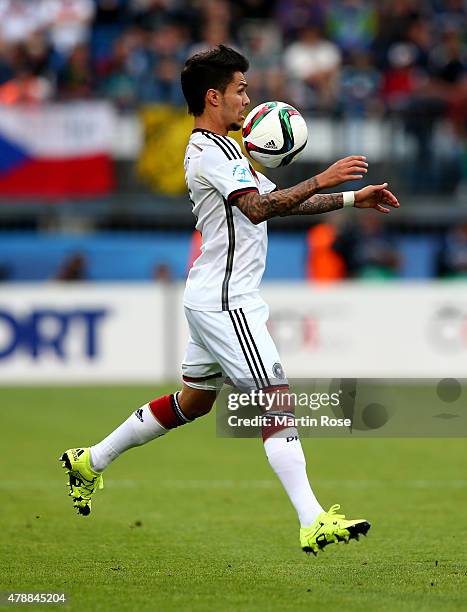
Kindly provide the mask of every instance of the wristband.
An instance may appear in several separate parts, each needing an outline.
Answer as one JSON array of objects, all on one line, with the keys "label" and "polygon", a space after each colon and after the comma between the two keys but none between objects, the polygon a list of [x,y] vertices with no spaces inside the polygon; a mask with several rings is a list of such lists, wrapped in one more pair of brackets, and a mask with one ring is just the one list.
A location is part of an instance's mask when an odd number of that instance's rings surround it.
[{"label": "wristband", "polygon": [[355,192],[353,191],[345,191],[347,192],[343,192],[343,207],[354,206],[355,200]]}]

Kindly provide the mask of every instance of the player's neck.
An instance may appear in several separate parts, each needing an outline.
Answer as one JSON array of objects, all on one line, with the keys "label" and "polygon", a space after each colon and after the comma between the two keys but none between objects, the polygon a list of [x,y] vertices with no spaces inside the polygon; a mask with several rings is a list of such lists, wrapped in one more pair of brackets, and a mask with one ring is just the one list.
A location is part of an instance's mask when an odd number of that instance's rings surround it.
[{"label": "player's neck", "polygon": [[194,129],[202,129],[210,131],[220,135],[225,136],[228,134],[228,129],[221,123],[216,121],[211,118],[207,117],[196,117],[194,123]]}]

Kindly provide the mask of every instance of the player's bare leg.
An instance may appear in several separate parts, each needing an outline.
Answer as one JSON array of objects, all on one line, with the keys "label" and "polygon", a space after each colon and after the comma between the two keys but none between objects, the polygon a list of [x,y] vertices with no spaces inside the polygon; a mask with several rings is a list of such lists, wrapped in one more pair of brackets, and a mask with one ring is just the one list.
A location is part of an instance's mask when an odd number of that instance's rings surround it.
[{"label": "player's bare leg", "polygon": [[185,415],[192,420],[204,415],[211,411],[218,393],[217,391],[196,389],[184,384],[178,398],[179,403]]}]

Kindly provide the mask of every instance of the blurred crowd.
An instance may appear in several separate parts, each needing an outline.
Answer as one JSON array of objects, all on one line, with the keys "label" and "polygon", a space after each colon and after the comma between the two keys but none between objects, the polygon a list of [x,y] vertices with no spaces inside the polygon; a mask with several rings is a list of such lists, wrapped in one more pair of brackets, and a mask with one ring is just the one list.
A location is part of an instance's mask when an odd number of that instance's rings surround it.
[{"label": "blurred crowd", "polygon": [[[453,186],[466,176],[467,156],[465,145],[467,117],[467,13],[466,0],[195,0],[0,0],[0,104],[39,103],[48,101],[102,98],[110,100],[121,110],[134,110],[147,103],[163,103],[184,107],[179,75],[187,57],[221,43],[233,46],[250,58],[249,93],[253,104],[269,99],[284,99],[304,111],[356,121],[370,117],[396,118],[414,143],[410,185],[436,191],[434,154],[447,158],[446,173],[453,173]],[[436,130],[441,122],[445,126],[442,146],[436,144]]]},{"label": "blurred crowd", "polygon": [[292,98],[300,108],[360,115],[393,111],[413,114],[414,123],[425,121],[427,115],[447,114],[457,129],[464,129],[466,96],[466,8],[463,0],[262,0],[0,0],[0,102],[4,104],[61,99],[104,97],[127,109],[148,102],[184,103],[179,83],[180,69],[187,57],[222,42],[245,52],[251,60],[250,87],[253,100]]}]

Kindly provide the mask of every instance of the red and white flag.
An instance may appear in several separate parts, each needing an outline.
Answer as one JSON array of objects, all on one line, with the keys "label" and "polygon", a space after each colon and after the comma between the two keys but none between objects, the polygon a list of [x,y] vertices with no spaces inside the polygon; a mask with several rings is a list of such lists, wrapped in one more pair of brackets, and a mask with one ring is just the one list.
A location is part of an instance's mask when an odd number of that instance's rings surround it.
[{"label": "red and white flag", "polygon": [[114,186],[114,173],[111,155],[115,118],[112,106],[105,102],[96,101],[38,106],[0,106],[0,196],[32,197],[37,196],[55,197],[70,196],[80,197],[104,195],[110,193]]}]

